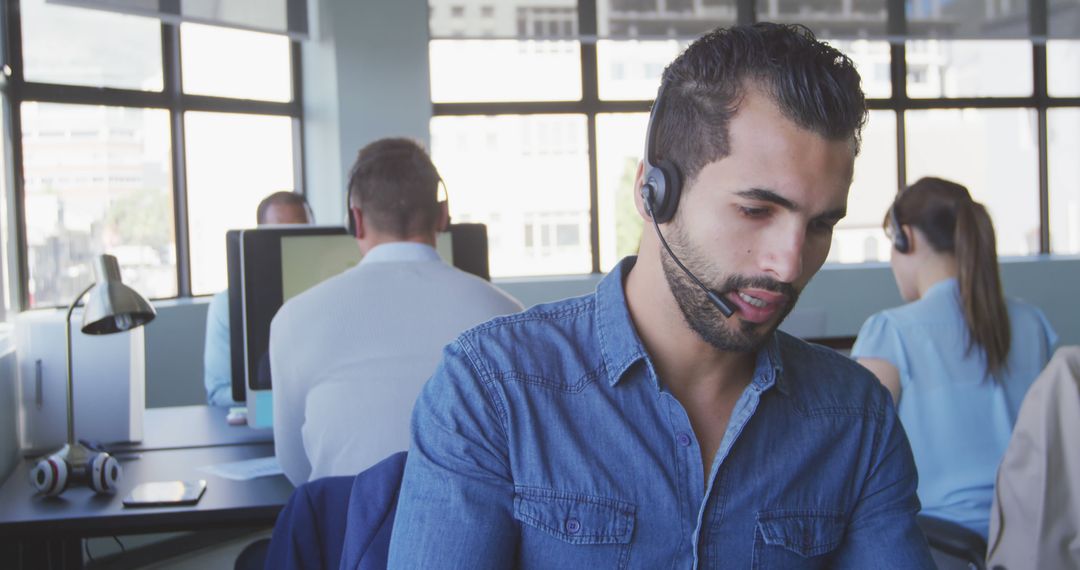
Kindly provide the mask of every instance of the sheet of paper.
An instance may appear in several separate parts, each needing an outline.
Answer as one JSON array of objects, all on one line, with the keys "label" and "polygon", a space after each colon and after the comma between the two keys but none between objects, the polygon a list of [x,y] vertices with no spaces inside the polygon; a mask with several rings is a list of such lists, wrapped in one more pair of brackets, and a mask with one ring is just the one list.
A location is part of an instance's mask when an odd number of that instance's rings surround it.
[{"label": "sheet of paper", "polygon": [[215,475],[232,480],[240,481],[282,474],[283,471],[275,456],[265,457],[220,464],[202,466],[199,470]]}]

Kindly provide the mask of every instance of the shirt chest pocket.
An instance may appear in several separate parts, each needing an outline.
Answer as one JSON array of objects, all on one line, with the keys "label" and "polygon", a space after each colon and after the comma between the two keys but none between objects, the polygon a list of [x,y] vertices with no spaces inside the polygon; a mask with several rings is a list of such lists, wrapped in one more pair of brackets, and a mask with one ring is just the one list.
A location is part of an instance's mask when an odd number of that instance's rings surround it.
[{"label": "shirt chest pocket", "polygon": [[842,544],[845,528],[844,514],[825,511],[789,511],[767,511],[759,513],[754,542],[753,569],[781,569],[796,568],[803,569],[827,567],[832,553]]},{"label": "shirt chest pocket", "polygon": [[515,491],[514,516],[521,524],[521,553],[528,558],[517,561],[520,568],[580,567],[595,570],[610,568],[626,568],[629,562],[631,542],[633,534],[636,508],[633,504],[615,499],[543,489],[518,487]]}]

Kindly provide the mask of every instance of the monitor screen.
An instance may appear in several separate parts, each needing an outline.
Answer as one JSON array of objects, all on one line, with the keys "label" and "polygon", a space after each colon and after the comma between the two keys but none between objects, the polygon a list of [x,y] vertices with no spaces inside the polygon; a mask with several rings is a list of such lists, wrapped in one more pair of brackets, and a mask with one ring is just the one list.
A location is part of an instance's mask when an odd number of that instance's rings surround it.
[{"label": "monitor screen", "polygon": [[[272,386],[269,358],[269,338],[272,319],[282,304],[303,291],[355,265],[361,258],[355,239],[339,226],[279,226],[227,232],[229,270],[230,342],[232,353],[232,383],[233,399],[239,402],[246,400],[248,390],[269,390]],[[486,227],[480,224],[454,224],[447,233],[438,234],[436,248],[443,259],[463,270],[489,280]]]}]

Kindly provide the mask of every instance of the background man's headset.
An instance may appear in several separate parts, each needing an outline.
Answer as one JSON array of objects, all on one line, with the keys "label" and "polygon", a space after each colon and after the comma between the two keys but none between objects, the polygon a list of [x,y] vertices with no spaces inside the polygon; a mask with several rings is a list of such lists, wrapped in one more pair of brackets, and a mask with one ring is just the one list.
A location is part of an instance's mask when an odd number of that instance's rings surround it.
[{"label": "background man's headset", "polygon": [[37,492],[50,497],[57,496],[64,492],[72,482],[84,482],[97,493],[112,493],[116,491],[122,472],[119,462],[105,451],[90,454],[84,463],[74,462],[59,454],[53,454],[38,461],[30,472],[30,482]]},{"label": "background man's headset", "polygon": [[[357,163],[351,172],[345,194],[345,214],[346,218],[345,223],[347,230],[352,237],[356,238],[357,230],[352,212],[351,197],[351,189],[353,186],[353,181],[362,163]],[[365,157],[363,163],[391,154],[400,153],[404,154],[407,151],[396,149],[384,150]],[[438,193],[436,197],[437,201],[444,201],[448,199],[448,192],[444,181],[435,168],[432,161],[431,166],[436,173],[437,179],[437,185],[442,187],[443,193],[443,200],[438,200]]]},{"label": "background man's headset", "polygon": [[726,317],[731,317],[734,311],[730,304],[717,293],[707,287],[682,263],[669,246],[659,228],[659,224],[668,222],[674,217],[681,194],[683,181],[676,165],[668,159],[658,159],[655,154],[654,141],[657,133],[658,117],[662,111],[665,82],[662,80],[650,114],[646,137],[646,145],[644,159],[645,169],[641,192],[645,208],[653,222],[656,233],[667,252],[676,264],[707,296],[710,302]]}]

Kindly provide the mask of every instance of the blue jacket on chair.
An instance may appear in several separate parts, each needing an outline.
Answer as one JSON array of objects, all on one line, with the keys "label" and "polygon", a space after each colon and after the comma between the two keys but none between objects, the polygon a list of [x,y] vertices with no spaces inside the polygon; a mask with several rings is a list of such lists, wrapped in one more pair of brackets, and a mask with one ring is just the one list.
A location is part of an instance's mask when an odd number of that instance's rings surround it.
[{"label": "blue jacket on chair", "polygon": [[335,568],[363,570],[386,568],[389,543],[406,456],[406,452],[398,452],[356,476],[325,477],[298,486],[276,522],[266,558],[266,569],[312,569]]}]

